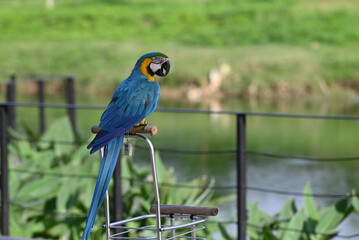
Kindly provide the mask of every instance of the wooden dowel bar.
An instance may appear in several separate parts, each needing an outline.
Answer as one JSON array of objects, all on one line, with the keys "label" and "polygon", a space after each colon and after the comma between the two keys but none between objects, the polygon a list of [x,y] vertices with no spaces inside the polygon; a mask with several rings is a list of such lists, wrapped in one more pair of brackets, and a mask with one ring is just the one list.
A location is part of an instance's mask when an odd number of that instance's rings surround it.
[{"label": "wooden dowel bar", "polygon": [[147,125],[137,125],[133,127],[129,130],[129,133],[141,133],[145,134],[156,135],[158,133],[158,129],[157,126],[153,126],[149,124],[145,124]]},{"label": "wooden dowel bar", "polygon": [[[216,216],[218,213],[218,208],[202,207],[185,206],[179,205],[160,205],[160,210],[161,214],[188,214],[192,215],[211,216]],[[150,210],[151,213],[156,213],[156,205],[151,205]]]},{"label": "wooden dowel bar", "polygon": [[[148,124],[145,124],[147,125],[137,125],[133,127],[129,130],[129,133],[140,133],[145,134],[156,135],[158,132],[158,128],[159,127]],[[101,128],[98,126],[100,125],[95,125],[91,128],[91,132],[95,134],[96,134],[101,131]]]}]

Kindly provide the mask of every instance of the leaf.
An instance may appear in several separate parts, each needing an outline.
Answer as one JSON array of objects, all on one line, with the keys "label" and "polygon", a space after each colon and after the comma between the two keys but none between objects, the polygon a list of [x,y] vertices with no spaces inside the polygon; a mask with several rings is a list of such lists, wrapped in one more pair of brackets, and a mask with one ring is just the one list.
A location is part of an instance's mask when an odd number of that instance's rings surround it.
[{"label": "leaf", "polygon": [[[200,188],[182,187],[184,188],[177,189],[177,191],[180,191],[182,195],[181,196],[181,201],[177,204],[190,205],[194,202],[197,196],[201,190],[200,189]],[[198,178],[184,184],[184,185],[189,186],[194,186],[198,187],[202,185],[202,182],[200,178]],[[175,199],[176,196],[176,189],[173,189],[172,194]]]},{"label": "leaf", "polygon": [[128,179],[131,178],[130,166],[128,165],[130,165],[129,160],[130,162],[129,157],[125,156],[123,156],[121,160],[121,174],[124,179]]},{"label": "leaf", "polygon": [[77,150],[71,154],[71,160],[70,164],[73,164],[77,166],[81,166],[82,164],[82,160],[84,160],[89,154],[88,150],[86,146],[87,145],[80,145]]},{"label": "leaf", "polygon": [[319,211],[314,201],[314,199],[312,195],[312,192],[310,183],[307,183],[304,189],[304,198],[303,196],[304,203],[304,207],[303,205],[304,212],[307,218],[305,222],[304,223],[304,230],[308,232],[315,232],[316,226],[318,222]]},{"label": "leaf", "polygon": [[283,228],[284,233],[282,238],[280,239],[283,240],[296,240],[300,239],[301,233],[305,219],[305,215],[303,209],[299,211],[291,218],[291,219],[288,225],[284,230]]},{"label": "leaf", "polygon": [[259,238],[261,230],[261,229],[256,228],[256,227],[251,225],[247,225],[246,232],[247,230],[247,234],[249,237],[249,239],[260,239],[260,236]]},{"label": "leaf", "polygon": [[56,156],[60,156],[64,154],[68,154],[73,148],[72,144],[70,143],[73,143],[75,139],[74,135],[72,131],[71,124],[68,117],[64,117],[55,121],[44,134],[41,138],[40,140],[46,143],[41,143],[40,146],[44,148],[51,146],[51,142],[55,143],[54,146],[54,152]]},{"label": "leaf", "polygon": [[162,160],[158,151],[156,151],[155,154],[155,159],[157,171],[157,176],[159,184],[160,182],[161,184],[168,175],[168,172],[165,166],[164,165]]},{"label": "leaf", "polygon": [[12,235],[17,236],[31,236],[32,233],[40,230],[43,229],[43,223],[41,222],[37,222],[29,221],[29,219],[27,215],[28,212],[24,214],[24,211],[18,211],[17,209],[11,208],[10,209],[10,231]]},{"label": "leaf", "polygon": [[349,199],[345,198],[338,201],[336,204],[325,209],[320,212],[319,217],[321,221],[319,221],[317,226],[316,229],[317,232],[329,234],[334,234],[336,233],[336,229],[339,225],[345,218],[345,217],[349,215],[352,210]]},{"label": "leaf", "polygon": [[59,179],[55,178],[52,179],[44,177],[42,178],[34,179],[34,180],[30,182],[25,184],[19,191],[17,195],[17,198],[24,199],[34,198],[35,199],[40,199],[44,197],[49,198],[55,194],[57,192],[59,183]]},{"label": "leaf", "polygon": [[294,199],[290,198],[292,199],[287,200],[287,201],[282,209],[282,211],[280,213],[281,218],[283,219],[287,219],[293,216],[297,211]]},{"label": "leaf", "polygon": [[76,184],[71,184],[71,180],[66,180],[68,181],[63,181],[63,182],[58,190],[57,195],[57,199],[56,204],[57,206],[57,210],[61,212],[65,212],[67,208],[67,204],[71,196],[71,195],[75,193]]},{"label": "leaf", "polygon": [[68,227],[69,226],[64,225],[66,224],[60,223],[58,224],[57,224],[53,227],[50,229],[49,228],[49,232],[53,235],[60,235],[60,236],[65,233]]},{"label": "leaf", "polygon": [[10,144],[10,148],[9,149],[11,153],[13,153],[19,158],[20,162],[22,162],[32,157],[32,155],[36,153],[32,148],[29,142],[21,141],[17,142],[16,141],[16,145]]},{"label": "leaf", "polygon": [[143,201],[142,197],[134,197],[132,200],[131,204],[131,208],[129,209],[129,213],[130,215],[134,215],[134,213],[136,213],[140,208],[142,200]]},{"label": "leaf", "polygon": [[355,192],[351,195],[353,195],[351,199],[352,199],[352,204],[354,209],[358,214],[359,212],[359,200],[358,196],[355,196]]},{"label": "leaf", "polygon": [[224,224],[220,223],[218,225],[219,231],[220,229],[221,237],[225,240],[233,240],[234,238],[230,236],[228,232],[224,226]]},{"label": "leaf", "polygon": [[212,189],[213,188],[215,184],[215,180],[212,178],[209,183],[207,187],[204,188],[204,189],[201,194],[197,196],[196,199],[193,204],[198,206],[204,203],[206,199],[210,198],[213,194],[214,193]]},{"label": "leaf", "polygon": [[[290,221],[293,217],[297,211],[294,199],[289,199],[285,204],[281,212],[280,213],[280,219],[278,233],[279,239],[283,239],[283,237],[286,231],[285,229],[287,228]],[[284,230],[282,229],[280,228],[284,228]]]},{"label": "leaf", "polygon": [[271,228],[265,227],[262,231],[262,239],[265,240],[278,240],[278,239],[273,233]]},{"label": "leaf", "polygon": [[248,223],[249,223],[253,225],[263,227],[263,225],[267,224],[270,222],[271,218],[271,216],[264,212],[259,209],[257,203],[253,204],[251,203],[247,203],[248,215]]},{"label": "leaf", "polygon": [[305,215],[311,219],[317,221],[319,215],[318,210],[314,201],[314,199],[312,195],[312,192],[310,183],[307,183],[304,189],[304,211]]}]

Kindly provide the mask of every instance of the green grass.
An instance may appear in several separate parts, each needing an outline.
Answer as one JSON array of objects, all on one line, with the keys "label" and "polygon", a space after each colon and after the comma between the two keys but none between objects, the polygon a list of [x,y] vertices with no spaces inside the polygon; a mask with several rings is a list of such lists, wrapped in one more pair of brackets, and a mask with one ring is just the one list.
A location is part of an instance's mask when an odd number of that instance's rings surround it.
[{"label": "green grass", "polygon": [[41,41],[54,40],[58,41],[77,40],[99,40],[104,39],[118,41],[126,41],[140,38],[143,42],[154,41],[158,42],[167,41],[188,44],[193,44],[215,46],[246,44],[281,43],[292,44],[309,44],[315,41],[328,44],[345,44],[359,41],[359,31],[354,28],[358,26],[357,16],[359,12],[357,5],[350,9],[339,6],[332,10],[317,8],[317,11],[307,11],[311,6],[302,7],[304,1],[308,4],[308,0],[274,1],[211,1],[201,4],[197,1],[181,1],[175,0],[163,2],[142,0],[132,2],[128,1],[93,1],[89,3],[81,2],[70,2],[64,3],[51,11],[41,6],[25,7],[21,0],[17,7],[2,3],[0,26],[3,32],[0,37],[1,40],[37,40]]},{"label": "green grass", "polygon": [[355,93],[359,92],[358,78],[359,60],[359,20],[359,4],[355,0],[334,1],[286,0],[270,1],[222,1],[216,0],[190,1],[170,0],[165,2],[145,0],[131,1],[94,1],[72,0],[56,1],[55,9],[49,10],[44,7],[44,2],[39,0],[26,1],[22,0],[0,2],[0,71],[3,79],[13,72],[21,76],[42,75],[75,74],[86,90],[111,87],[127,76],[135,61],[142,53],[155,50],[165,52],[171,56],[173,71],[163,85],[171,88],[192,85],[205,86],[208,72],[224,61],[231,66],[232,72],[221,88],[236,93],[243,93],[254,87],[263,95],[276,93],[276,89],[285,87],[297,92],[318,93],[323,91],[323,85],[333,90],[345,88]]}]

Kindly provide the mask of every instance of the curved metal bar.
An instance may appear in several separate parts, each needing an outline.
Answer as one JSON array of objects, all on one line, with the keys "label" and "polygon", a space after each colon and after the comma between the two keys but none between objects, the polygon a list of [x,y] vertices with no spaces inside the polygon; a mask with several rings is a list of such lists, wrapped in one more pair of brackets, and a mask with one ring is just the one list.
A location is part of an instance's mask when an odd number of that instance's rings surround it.
[{"label": "curved metal bar", "polygon": [[156,216],[157,235],[157,239],[161,240],[162,238],[161,220],[160,203],[159,190],[157,172],[154,149],[152,142],[145,136],[140,134],[129,134],[124,137],[126,137],[130,138],[141,139],[146,142],[147,145],[150,151],[151,165],[152,168],[153,182],[155,194],[155,202],[157,211]]},{"label": "curved metal bar", "polygon": [[204,218],[197,220],[187,223],[171,226],[166,227],[162,228],[163,231],[167,231],[177,229],[183,228],[187,228],[192,226],[196,226],[194,225],[199,224],[204,222],[207,220]]},{"label": "curved metal bar", "polygon": [[117,227],[115,226],[125,224],[127,223],[140,220],[148,218],[152,218],[156,217],[156,214],[147,214],[149,215],[144,215],[123,220],[115,222],[110,224],[110,227]]},{"label": "curved metal bar", "polygon": [[[173,229],[177,229],[183,227],[187,227],[205,222],[207,220],[205,217],[201,216],[184,215],[180,215],[174,214],[175,215],[167,214],[161,214],[162,219],[163,218],[170,218],[170,217],[183,219],[187,218],[188,219],[195,219],[192,222],[185,224],[170,226],[162,228],[160,229],[163,231],[167,231]],[[118,225],[122,225],[127,223],[136,221],[148,218],[154,218],[158,215],[154,214],[146,214],[148,215],[144,215],[135,217],[128,219],[123,220],[112,223],[109,226],[113,228],[117,227]],[[153,229],[151,230],[157,230],[155,229],[151,228]],[[142,227],[137,227],[140,228]]]}]

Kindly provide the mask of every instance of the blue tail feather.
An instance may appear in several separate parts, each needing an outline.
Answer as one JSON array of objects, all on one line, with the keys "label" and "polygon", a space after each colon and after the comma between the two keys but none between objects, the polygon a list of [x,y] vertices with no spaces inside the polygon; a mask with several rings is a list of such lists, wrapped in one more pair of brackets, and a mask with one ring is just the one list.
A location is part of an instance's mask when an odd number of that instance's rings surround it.
[{"label": "blue tail feather", "polygon": [[101,130],[87,147],[88,149],[92,148],[90,153],[92,154],[93,153],[105,146],[105,145],[113,139],[116,134],[116,132],[110,132],[102,130]]},{"label": "blue tail feather", "polygon": [[113,174],[117,161],[122,145],[123,140],[124,136],[122,135],[115,138],[108,143],[105,147],[104,156],[103,156],[98,176],[95,189],[90,208],[83,235],[82,236],[82,240],[88,240],[90,233],[91,229],[93,226],[98,210],[102,203],[111,178]]}]

